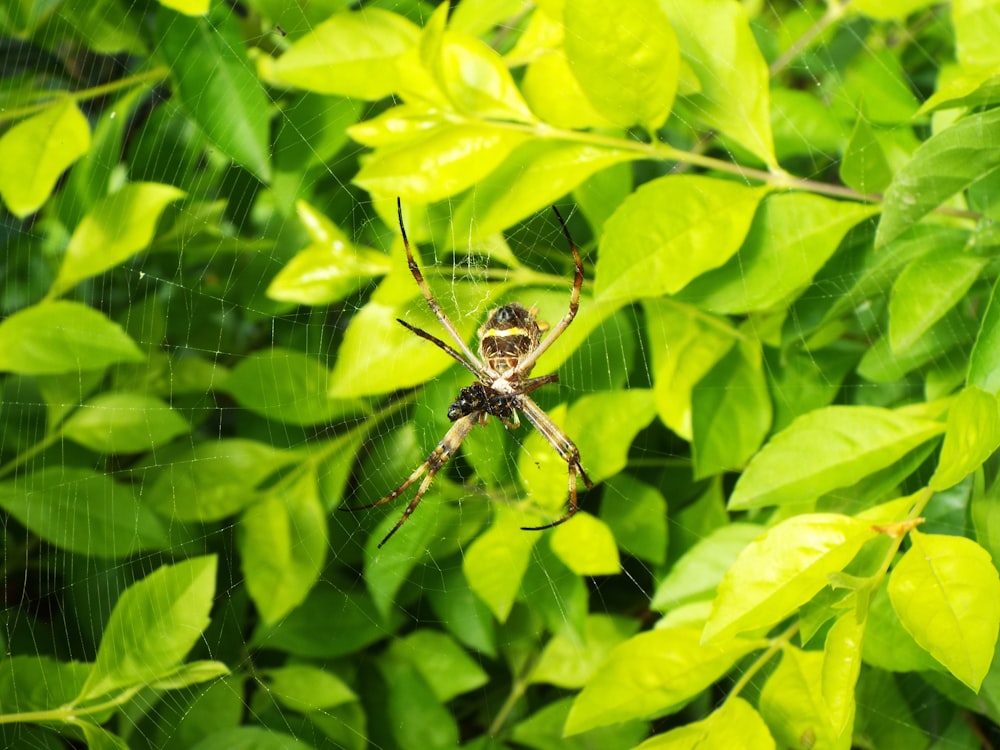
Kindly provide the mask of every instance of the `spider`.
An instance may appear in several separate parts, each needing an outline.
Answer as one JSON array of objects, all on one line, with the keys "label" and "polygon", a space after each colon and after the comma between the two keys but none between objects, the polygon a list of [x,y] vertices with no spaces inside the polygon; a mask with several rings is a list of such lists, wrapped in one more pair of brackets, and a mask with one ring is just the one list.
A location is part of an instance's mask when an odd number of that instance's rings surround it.
[{"label": "spider", "polygon": [[490,416],[496,417],[510,430],[520,425],[518,412],[522,413],[568,465],[568,510],[562,517],[552,523],[522,529],[537,531],[560,525],[570,519],[578,510],[577,477],[582,478],[588,489],[594,486],[581,465],[579,450],[573,442],[547,415],[528,394],[542,386],[559,380],[556,373],[535,377],[528,377],[538,359],[568,327],[577,313],[584,272],[581,258],[559,211],[552,207],[575,260],[575,272],[568,311],[560,321],[542,338],[547,325],[536,320],[536,312],[514,301],[494,309],[479,331],[479,354],[474,354],[433,296],[412,254],[403,221],[401,203],[397,197],[397,215],[410,271],[433,313],[456,345],[456,349],[428,332],[397,319],[407,329],[442,349],[476,377],[478,381],[462,389],[446,415],[454,423],[424,462],[416,468],[404,482],[383,498],[371,504],[341,509],[349,511],[358,511],[390,503],[423,476],[417,491],[399,519],[377,546],[382,547],[414,512],[435,476],[476,425],[486,425]]}]

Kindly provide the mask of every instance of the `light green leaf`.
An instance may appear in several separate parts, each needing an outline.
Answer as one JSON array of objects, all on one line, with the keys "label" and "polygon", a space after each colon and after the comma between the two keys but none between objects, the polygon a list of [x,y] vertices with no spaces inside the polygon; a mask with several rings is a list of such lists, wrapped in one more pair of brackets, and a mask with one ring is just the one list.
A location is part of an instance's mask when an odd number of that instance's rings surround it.
[{"label": "light green leaf", "polygon": [[313,238],[313,243],[298,252],[271,281],[267,293],[270,298],[282,301],[315,306],[324,305],[341,300],[357,291],[372,279],[387,274],[390,269],[390,258],[383,253],[353,243],[329,220],[304,201],[299,200],[296,205],[297,214]]},{"label": "light green leaf", "polygon": [[938,79],[936,91],[923,103],[917,114],[921,115],[935,110],[956,108],[964,106],[975,106],[993,103],[1000,100],[1000,62],[988,66],[971,68],[943,66]]},{"label": "light green leaf", "polygon": [[691,628],[673,628],[640,633],[614,648],[582,691],[577,695],[565,726],[565,735],[573,735],[598,727],[633,719],[664,715],[689,701],[725,674],[745,655],[762,647],[765,642],[757,640],[728,640],[719,644],[701,645],[699,630]]},{"label": "light green leaf", "polygon": [[729,502],[730,510],[780,505],[811,500],[834,489],[847,486],[896,462],[911,450],[944,431],[944,425],[937,422],[882,408],[862,406],[830,406],[801,416],[772,438],[751,461],[737,483]]},{"label": "light green leaf", "polygon": [[566,633],[554,635],[545,646],[534,665],[529,678],[529,683],[546,683],[569,689],[583,688],[605,660],[611,650],[634,634],[639,624],[633,619],[603,615],[589,615],[586,620],[583,639]]},{"label": "light green leaf", "polygon": [[60,548],[99,558],[121,558],[142,550],[169,549],[170,541],[164,522],[143,503],[139,503],[131,486],[114,482],[107,476],[87,469],[55,466],[37,471],[29,475],[0,483],[0,505],[31,532]]},{"label": "light green leaf", "polygon": [[928,213],[954,195],[1000,167],[1000,108],[968,115],[946,129],[935,134],[917,149],[910,160],[895,175],[885,195],[883,214],[876,237],[876,249],[885,246]]},{"label": "light green leaf", "polygon": [[647,740],[638,746],[635,750],[721,750],[775,750],[775,743],[767,725],[753,707],[742,698],[734,697],[729,699],[706,719],[682,726]]},{"label": "light green leaf", "polygon": [[159,399],[137,393],[102,393],[90,399],[69,416],[60,430],[66,437],[92,450],[103,453],[138,453],[168,442],[174,438],[189,432],[191,428],[180,415]]},{"label": "light green leaf", "polygon": [[555,127],[570,129],[586,129],[592,127],[614,127],[611,122],[594,109],[573,73],[564,51],[560,48],[546,50],[531,61],[525,70],[521,85],[525,97],[533,112],[544,122]]},{"label": "light green leaf", "polygon": [[156,690],[175,690],[219,678],[228,675],[230,671],[226,664],[216,661],[203,660],[179,665],[149,683],[146,687]]},{"label": "light green leaf", "polygon": [[184,196],[185,192],[170,185],[154,183],[131,183],[98,201],[77,227],[70,239],[59,273],[50,290],[50,296],[57,296],[72,288],[80,281],[111,269],[147,247],[153,238],[158,219],[168,205]]},{"label": "light green leaf", "polygon": [[893,285],[889,302],[889,341],[893,351],[903,351],[914,345],[949,310],[959,303],[987,264],[988,260],[965,253],[962,248],[950,248],[944,251],[921,257],[910,262],[903,270]]},{"label": "light green leaf", "polygon": [[37,114],[10,127],[0,138],[0,195],[11,213],[22,219],[33,213],[48,200],[60,175],[90,149],[90,130],[88,121],[71,97],[66,96]]},{"label": "light green leaf", "polygon": [[104,632],[92,672],[80,695],[81,700],[97,698],[117,689],[140,686],[157,678],[177,665],[200,638],[209,621],[209,615],[215,590],[216,558],[212,555],[161,567],[125,591],[116,603]]},{"label": "light green leaf", "polygon": [[711,617],[704,627],[704,641],[708,642],[726,636],[773,626],[809,600],[828,584],[828,574],[844,569],[865,542],[877,535],[869,523],[838,514],[805,514],[782,521],[743,549],[719,586]]},{"label": "light green leaf", "polygon": [[484,237],[507,228],[519,221],[549,206],[559,198],[567,194],[596,172],[635,159],[638,154],[585,144],[545,140],[531,140],[519,146],[509,159],[479,183],[455,209],[452,219],[456,235],[465,241],[470,237]]},{"label": "light green leaf", "polygon": [[172,93],[208,139],[222,152],[266,183],[271,178],[269,123],[272,108],[246,54],[246,45],[236,18],[221,8],[210,20],[205,17],[193,18],[161,9],[156,27],[158,33],[157,52],[164,58],[174,84]]},{"label": "light green leaf", "polygon": [[303,601],[317,580],[322,570],[328,545],[326,515],[318,496],[316,478],[312,472],[303,472],[298,480],[273,491],[247,509],[240,520],[240,549],[247,588],[265,624],[275,624]]},{"label": "light green leaf", "polygon": [[430,687],[437,699],[444,703],[458,696],[486,685],[490,679],[482,667],[465,652],[449,635],[436,630],[420,629],[409,634],[405,637],[394,641],[391,647],[391,652],[409,661],[418,671]]},{"label": "light green leaf", "polygon": [[926,534],[914,529],[909,534],[912,546],[894,568],[890,576],[888,590],[892,604],[903,625],[916,641],[957,678],[974,691],[978,691],[993,658],[1000,622],[1000,578],[986,551],[973,541],[962,537]]},{"label": "light green leaf", "polygon": [[487,604],[500,622],[505,622],[513,606],[529,561],[532,548],[541,538],[540,534],[522,531],[514,513],[503,506],[499,506],[492,526],[475,540],[465,553],[462,563],[462,568],[471,588],[480,599]]},{"label": "light green leaf", "polygon": [[995,0],[954,0],[951,9],[951,20],[954,28],[958,59],[963,66],[971,68],[1000,63],[1000,54],[995,43],[1000,34],[1000,3]]},{"label": "light green leaf", "polygon": [[1000,406],[995,396],[986,393],[975,386],[969,386],[959,393],[950,407],[945,436],[937,468],[929,483],[931,490],[940,491],[950,488],[964,479],[975,470],[1000,447]]},{"label": "light green leaf", "polygon": [[[525,718],[520,718],[512,727],[508,739],[519,747],[532,748],[536,750],[590,750],[596,748],[603,750],[628,750],[635,747],[649,732],[649,722],[636,720],[594,729],[569,739],[564,737],[563,728],[572,705],[572,697],[556,698]],[[466,750],[501,750],[497,746],[486,741],[479,745],[474,742],[464,746]]]},{"label": "light green leaf", "polygon": [[525,103],[517,86],[499,54],[482,41],[474,37],[448,30],[440,36],[440,46],[433,44],[422,46],[421,53],[425,66],[432,71],[441,90],[459,113],[485,120],[489,119],[531,123],[538,120]]},{"label": "light green leaf", "polygon": [[197,444],[171,456],[169,463],[157,469],[156,477],[144,493],[144,503],[162,514],[180,520],[207,521],[222,519],[239,511],[258,500],[257,486],[279,469],[298,460],[294,454],[278,450],[262,443],[243,439],[221,439]]},{"label": "light green leaf", "polygon": [[[990,394],[997,395],[1000,391],[1000,279],[993,286],[989,301],[970,356],[966,381],[968,385],[977,387]],[[4,329],[0,324],[0,332]]]},{"label": "light green leaf", "polygon": [[357,696],[339,677],[323,669],[306,664],[288,664],[281,667],[261,671],[270,693],[288,708],[304,713],[332,708],[342,704],[357,701]]},{"label": "light green leaf", "polygon": [[855,690],[862,664],[862,644],[865,632],[866,621],[858,621],[857,613],[852,609],[839,617],[830,629],[826,639],[822,669],[822,694],[836,735],[850,734],[856,710]]},{"label": "light green leaf", "polygon": [[890,601],[887,586],[883,583],[875,592],[870,601],[867,620],[866,636],[863,641],[862,655],[864,662],[870,666],[890,672],[943,671],[943,667],[915,641],[902,624]]},{"label": "light green leaf", "polygon": [[657,588],[650,604],[651,609],[664,612],[689,603],[706,599],[713,594],[726,573],[735,562],[740,552],[766,531],[762,525],[736,522],[716,529],[690,549],[671,567],[670,571]]},{"label": "light green leaf", "polygon": [[775,307],[803,289],[837,249],[844,236],[854,225],[877,212],[877,207],[831,199],[803,193],[783,193],[767,196],[756,213],[740,250],[723,265],[696,278],[677,295],[677,299],[689,302],[704,310],[728,314],[740,314]]},{"label": "light green leaf", "polygon": [[561,560],[575,573],[582,576],[613,575],[622,571],[617,548],[611,531],[605,523],[586,512],[578,512],[570,521],[554,528],[551,540],[552,549]]},{"label": "light green leaf", "polygon": [[420,32],[419,28],[399,14],[372,7],[355,12],[337,13],[316,26],[284,52],[275,64],[274,72],[284,82],[321,94],[335,94],[367,100],[379,100],[395,92],[399,84],[397,61],[400,55],[418,41]]},{"label": "light green leaf", "polygon": [[129,750],[128,744],[120,737],[86,720],[77,719],[70,722],[82,731],[88,750]]},{"label": "light green leaf", "polygon": [[692,440],[692,395],[694,387],[731,348],[739,333],[720,320],[718,325],[712,325],[714,319],[691,306],[668,301],[645,300],[643,304],[647,329],[652,351],[653,390],[657,411],[664,424],[685,439]]},{"label": "light green leaf", "polygon": [[52,301],[37,304],[14,313],[0,323],[0,371],[32,375],[71,373],[100,369],[116,363],[143,361],[144,355],[118,324],[111,321],[101,313],[81,303],[64,301]]},{"label": "light green leaf", "polygon": [[857,12],[881,20],[893,20],[904,21],[906,17],[917,11],[930,6],[934,4],[934,0],[854,0],[847,9],[850,12]]},{"label": "light green leaf", "polygon": [[615,4],[613,16],[609,15],[607,5],[599,0],[566,0],[564,11],[565,49],[570,68],[593,107],[614,124],[624,127],[639,124],[653,132],[667,120],[677,90],[680,60],[677,38],[666,16],[654,0],[621,0]]},{"label": "light green leaf", "polygon": [[[596,295],[602,299],[654,297],[677,292],[703,273],[720,266],[735,254],[744,240],[757,207],[768,191],[768,187],[751,188],[736,182],[701,176],[680,175],[663,177],[646,183],[622,203],[605,225],[596,271]],[[727,221],[717,220],[724,214]]]},{"label": "light green leaf", "polygon": [[405,202],[425,204],[451,196],[477,183],[502,164],[514,148],[529,138],[526,134],[483,123],[463,123],[438,127],[392,148],[387,147],[377,150],[364,161],[362,168],[354,178],[355,183],[379,196],[400,197]]},{"label": "light green leaf", "polygon": [[835,750],[849,750],[851,746],[851,731],[839,737],[830,726],[829,712],[822,694],[822,670],[824,659],[824,652],[803,650],[787,644],[782,649],[781,660],[774,672],[768,677],[761,691],[759,703],[760,712],[777,739],[779,747],[788,748],[800,746],[804,737],[814,738],[814,747]]},{"label": "light green leaf", "polygon": [[776,165],[771,128],[769,94],[770,80],[766,62],[751,30],[747,10],[736,0],[695,4],[681,0],[660,0],[660,5],[666,12],[679,40],[683,61],[690,66],[701,85],[701,91],[689,96],[690,111],[707,126],[738,142],[770,165]]},{"label": "light green leaf", "polygon": [[268,419],[299,425],[310,425],[331,420],[335,416],[353,412],[364,412],[367,408],[362,402],[333,399],[328,395],[330,373],[316,358],[294,350],[275,347],[252,353],[233,368],[218,387],[231,395],[243,407]]},{"label": "light green leaf", "polygon": [[752,345],[733,347],[695,387],[692,394],[693,428],[692,453],[695,479],[699,479],[742,467],[758,449],[766,436],[771,425],[772,411],[771,397],[765,380],[760,350],[748,352]]}]

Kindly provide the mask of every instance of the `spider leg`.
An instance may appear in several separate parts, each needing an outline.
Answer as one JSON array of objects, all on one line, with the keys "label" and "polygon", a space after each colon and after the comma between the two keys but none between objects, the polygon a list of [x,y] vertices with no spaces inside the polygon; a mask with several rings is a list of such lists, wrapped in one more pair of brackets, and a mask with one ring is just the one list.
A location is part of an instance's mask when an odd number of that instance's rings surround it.
[{"label": "spider leg", "polygon": [[[466,357],[468,362],[480,363],[479,358],[474,354],[440,306],[434,297],[421,272],[413,256],[405,229],[402,215],[401,200],[397,196],[397,215],[407,257],[409,269],[429,306],[442,326],[457,345],[459,350]],[[483,371],[487,373],[492,380],[500,376],[488,364],[483,366]]]},{"label": "spider leg", "polygon": [[443,350],[461,364],[474,375],[478,378],[484,377],[484,374],[477,369],[473,364],[469,362],[458,352],[446,343],[424,330],[411,325],[402,319],[396,318],[399,323],[415,334],[433,343]]},{"label": "spider leg", "polygon": [[580,294],[584,277],[584,272],[582,260],[569,232],[567,225],[556,207],[551,206],[561,226],[563,233],[567,240],[575,261],[575,272],[568,311],[560,321],[550,329],[545,337],[534,350],[520,360],[517,365],[504,373],[502,377],[506,380],[516,379],[520,374],[530,371],[539,358],[554,342],[572,322],[578,312]]},{"label": "spider leg", "polygon": [[414,497],[407,506],[399,520],[378,544],[380,549],[409,517],[417,507],[436,474],[458,448],[479,420],[481,415],[478,411],[457,419],[449,430],[423,463],[415,469],[407,479],[394,490],[380,500],[363,506],[347,507],[339,507],[338,510],[354,512],[379,506],[390,502],[404,492],[415,482],[426,473]]},{"label": "spider leg", "polygon": [[563,517],[549,524],[533,527],[520,527],[524,530],[542,530],[557,526],[567,521],[578,511],[577,488],[577,477],[582,478],[587,488],[594,486],[581,464],[579,450],[570,438],[552,422],[546,413],[528,396],[522,396],[520,409],[535,428],[552,446],[568,466],[568,510]]}]

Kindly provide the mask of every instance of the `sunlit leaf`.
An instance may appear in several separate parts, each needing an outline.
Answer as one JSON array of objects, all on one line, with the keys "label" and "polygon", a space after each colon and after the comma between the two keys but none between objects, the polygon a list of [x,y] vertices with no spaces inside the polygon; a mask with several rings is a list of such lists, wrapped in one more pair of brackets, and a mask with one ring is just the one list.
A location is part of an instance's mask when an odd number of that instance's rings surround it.
[{"label": "sunlit leaf", "polygon": [[975,344],[969,357],[967,385],[976,386],[986,392],[995,395],[1000,394],[1000,279],[993,286],[990,299],[983,317]]},{"label": "sunlit leaf", "polygon": [[931,489],[942,491],[958,483],[974,471],[1000,447],[1000,406],[995,396],[986,393],[974,386],[969,386],[958,395],[950,408],[945,436],[937,468],[929,483]]},{"label": "sunlit leaf", "polygon": [[497,510],[492,526],[466,549],[462,562],[462,568],[471,588],[482,601],[486,603],[499,621],[504,622],[510,614],[528,564],[532,548],[541,538],[540,534],[523,531],[519,528],[516,514],[501,507]]},{"label": "sunlit leaf", "polygon": [[186,560],[177,564],[163,566],[130,587],[119,599],[106,626],[91,674],[81,694],[82,699],[96,698],[114,690],[150,682],[179,663],[198,640],[207,625],[215,589],[216,559],[213,555]]},{"label": "sunlit leaf", "polygon": [[838,487],[847,486],[896,462],[914,448],[944,431],[944,424],[881,408],[861,406],[832,406],[813,411],[796,419],[791,425],[771,439],[750,462],[738,481],[729,502],[730,509],[743,509],[811,500]]},{"label": "sunlit leaf", "polygon": [[100,369],[116,363],[143,361],[144,355],[118,324],[113,322],[96,310],[77,302],[53,301],[34,305],[11,315],[0,323],[0,371],[34,375],[69,373]]},{"label": "sunlit leaf", "polygon": [[912,546],[894,568],[889,580],[889,593],[893,606],[904,626],[914,639],[957,678],[973,690],[978,691],[992,660],[1000,623],[1000,578],[986,551],[974,542],[962,537],[926,534],[913,530],[909,535]]},{"label": "sunlit leaf", "polygon": [[790,645],[784,645],[780,663],[764,684],[760,695],[759,710],[781,747],[794,747],[802,744],[803,738],[815,738],[815,747],[828,747],[837,750],[850,750],[851,731],[839,738],[830,723],[829,712],[822,694],[822,669],[825,655],[820,651],[805,651]]},{"label": "sunlit leaf", "polygon": [[733,750],[774,750],[776,745],[767,725],[754,708],[742,698],[732,697],[706,719],[688,724],[647,740],[638,746],[635,750],[696,750],[713,748],[725,748]]},{"label": "sunlit leaf", "polygon": [[356,701],[358,696],[338,677],[329,671],[306,664],[288,664],[283,666],[262,671],[270,692],[279,701],[290,708],[302,712],[328,709],[344,703]]},{"label": "sunlit leaf", "polygon": [[[626,199],[606,224],[596,270],[596,292],[598,297],[608,299],[622,297],[633,299],[676,293],[702,273],[722,265],[735,254],[744,240],[757,207],[768,191],[768,187],[751,188],[742,184],[703,176],[665,176],[647,183]],[[717,220],[724,214],[726,221]]]},{"label": "sunlit leaf", "polygon": [[[624,128],[638,123],[651,131],[661,126],[669,114],[677,88],[680,60],[677,38],[666,16],[654,0],[626,0],[616,3],[613,23],[608,23],[605,4],[599,0],[566,0],[564,12],[566,54],[569,65],[583,92],[595,109],[612,122]],[[623,80],[629,80],[627,87],[622,85]]]},{"label": "sunlit leaf", "polygon": [[876,535],[870,524],[847,516],[832,514],[802,514],[781,522],[743,549],[720,583],[711,616],[704,629],[704,641],[775,625],[817,594],[828,582],[829,574],[843,569],[865,542]]},{"label": "sunlit leaf", "polygon": [[729,671],[741,657],[761,647],[762,642],[753,640],[729,640],[716,644],[700,645],[700,632],[695,629],[662,629],[639,634],[614,648],[592,678],[576,698],[566,723],[566,735],[574,735],[592,728],[632,719],[663,715],[679,708]]},{"label": "sunlit leaf", "polygon": [[850,610],[840,616],[830,629],[826,639],[822,670],[822,694],[827,707],[835,735],[842,735],[852,726],[856,710],[855,688],[862,666],[862,643],[866,629],[864,621],[859,622],[855,610]]},{"label": "sunlit leaf", "polygon": [[589,576],[618,574],[621,569],[618,552],[613,535],[605,523],[586,512],[579,512],[568,522],[556,527],[552,535],[552,549],[571,570],[578,575]]},{"label": "sunlit leaf", "polygon": [[19,218],[23,218],[34,212],[48,200],[60,175],[90,148],[90,128],[86,118],[72,98],[67,96],[41,112],[10,127],[0,138],[0,195],[9,211]]},{"label": "sunlit leaf", "polygon": [[93,450],[104,453],[138,453],[168,442],[178,436],[189,432],[190,426],[180,415],[159,399],[135,393],[102,393],[89,400],[72,413],[61,428],[62,434],[72,440]]}]

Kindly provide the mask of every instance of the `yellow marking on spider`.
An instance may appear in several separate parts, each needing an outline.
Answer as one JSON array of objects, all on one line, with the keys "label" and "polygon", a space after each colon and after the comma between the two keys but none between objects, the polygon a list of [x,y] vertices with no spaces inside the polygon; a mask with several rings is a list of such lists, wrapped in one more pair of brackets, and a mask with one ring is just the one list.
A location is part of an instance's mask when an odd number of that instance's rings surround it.
[{"label": "yellow marking on spider", "polygon": [[522,328],[512,327],[514,328],[502,329],[489,329],[483,333],[482,338],[487,338],[493,336],[498,336],[502,337],[524,335],[530,335],[529,332]]}]

